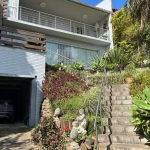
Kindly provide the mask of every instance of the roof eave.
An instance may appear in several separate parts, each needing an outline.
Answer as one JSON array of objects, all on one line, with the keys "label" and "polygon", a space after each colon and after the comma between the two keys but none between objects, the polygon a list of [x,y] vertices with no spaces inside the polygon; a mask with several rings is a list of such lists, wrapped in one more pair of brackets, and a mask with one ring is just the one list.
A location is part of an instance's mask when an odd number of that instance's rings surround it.
[{"label": "roof eave", "polygon": [[94,9],[100,11],[111,14],[114,12],[106,10],[105,9],[99,8],[95,6],[93,6],[83,3],[79,1],[71,0],[67,0],[72,2],[75,3],[76,3],[80,5]]}]

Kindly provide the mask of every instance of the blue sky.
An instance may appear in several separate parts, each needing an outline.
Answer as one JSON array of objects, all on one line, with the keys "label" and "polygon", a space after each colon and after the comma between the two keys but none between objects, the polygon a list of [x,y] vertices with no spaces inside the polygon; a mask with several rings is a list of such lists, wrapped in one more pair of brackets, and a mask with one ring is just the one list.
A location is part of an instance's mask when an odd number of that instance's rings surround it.
[{"label": "blue sky", "polygon": [[[119,9],[124,6],[124,5],[126,1],[127,0],[112,0],[113,2],[113,8],[118,9]],[[91,5],[95,5],[99,3],[101,0],[78,0],[80,1]]]}]

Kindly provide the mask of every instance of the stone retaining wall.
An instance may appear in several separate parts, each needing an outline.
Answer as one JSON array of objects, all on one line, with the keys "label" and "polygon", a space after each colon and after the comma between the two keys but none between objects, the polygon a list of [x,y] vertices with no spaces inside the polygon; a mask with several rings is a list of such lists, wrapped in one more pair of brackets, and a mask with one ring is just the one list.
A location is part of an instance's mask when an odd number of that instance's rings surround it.
[{"label": "stone retaining wall", "polygon": [[44,117],[49,117],[53,115],[51,108],[50,110],[51,103],[50,105],[49,99],[45,99],[45,101],[44,99],[41,107],[40,118],[41,119]]}]

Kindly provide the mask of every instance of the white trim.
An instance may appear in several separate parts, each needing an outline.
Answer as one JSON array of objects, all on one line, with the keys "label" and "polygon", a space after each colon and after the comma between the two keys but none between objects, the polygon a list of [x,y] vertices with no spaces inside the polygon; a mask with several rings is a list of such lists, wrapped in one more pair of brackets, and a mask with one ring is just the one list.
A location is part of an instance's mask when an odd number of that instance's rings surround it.
[{"label": "white trim", "polygon": [[5,73],[7,74],[3,73],[0,73],[0,77],[13,77],[24,78],[28,78],[33,79],[37,76],[27,75],[21,75],[13,74],[9,74]]},{"label": "white trim", "polygon": [[69,1],[76,3],[80,5],[82,5],[86,7],[87,7],[100,11],[107,13],[113,13],[111,11],[103,9],[104,8],[98,8],[94,6],[89,5],[79,1],[71,0]]}]

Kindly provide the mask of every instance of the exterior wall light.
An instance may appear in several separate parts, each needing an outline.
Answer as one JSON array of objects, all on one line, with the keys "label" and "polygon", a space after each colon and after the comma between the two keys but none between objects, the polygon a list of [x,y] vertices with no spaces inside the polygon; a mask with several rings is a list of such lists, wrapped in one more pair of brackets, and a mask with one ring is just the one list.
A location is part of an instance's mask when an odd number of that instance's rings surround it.
[{"label": "exterior wall light", "polygon": [[87,19],[87,15],[83,15],[83,19]]},{"label": "exterior wall light", "polygon": [[41,2],[40,5],[40,7],[45,7],[47,5],[43,2]]}]

